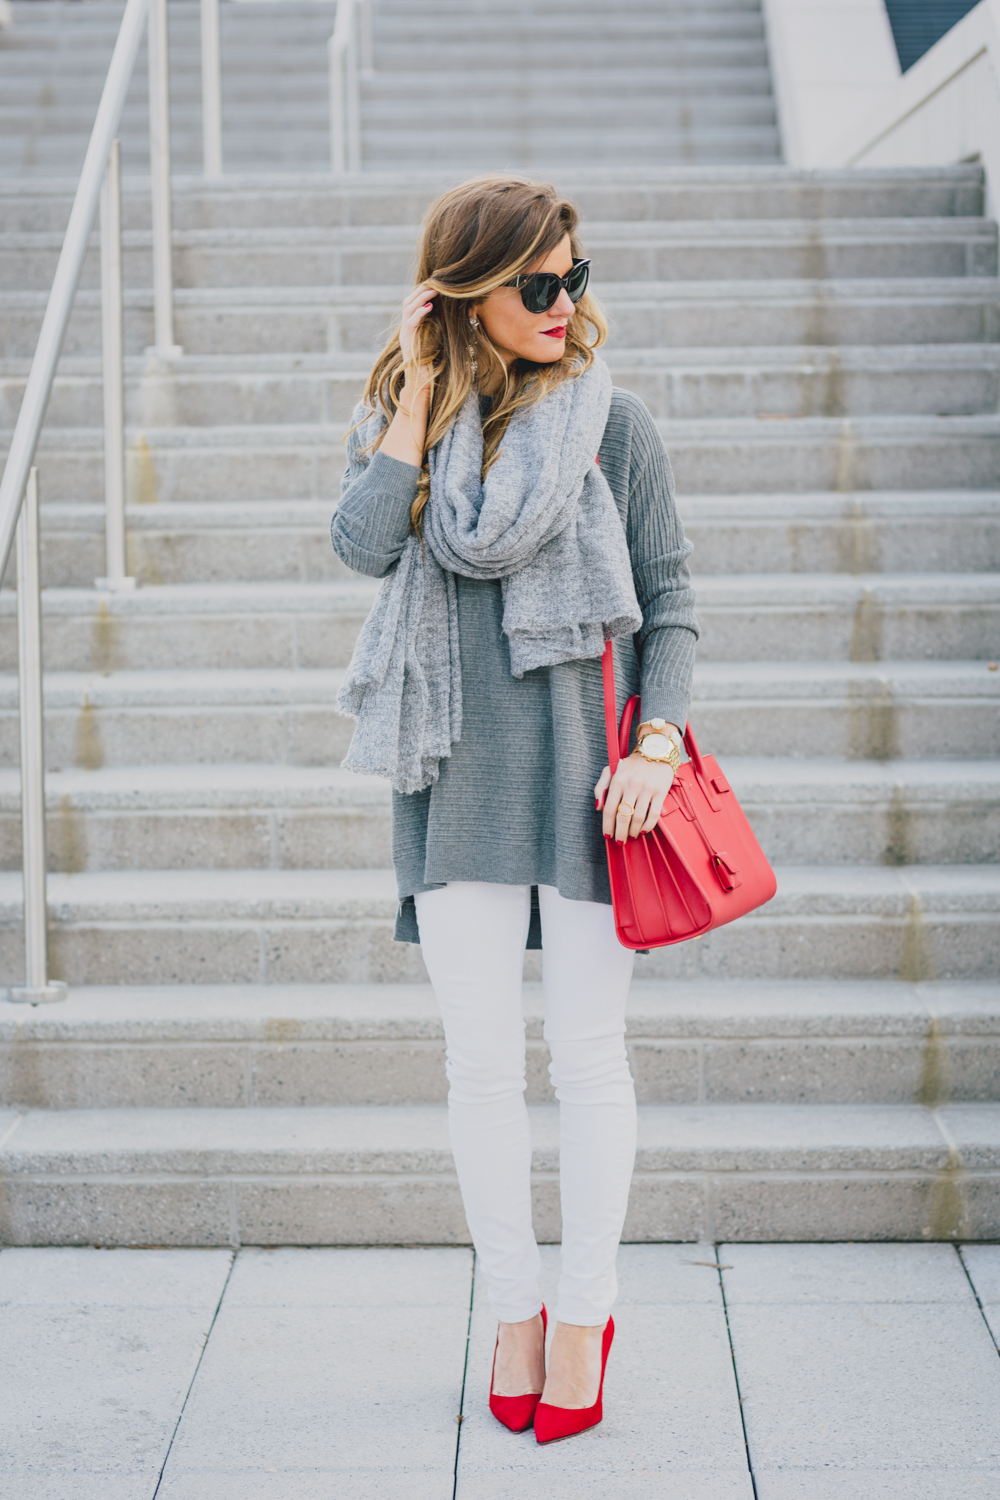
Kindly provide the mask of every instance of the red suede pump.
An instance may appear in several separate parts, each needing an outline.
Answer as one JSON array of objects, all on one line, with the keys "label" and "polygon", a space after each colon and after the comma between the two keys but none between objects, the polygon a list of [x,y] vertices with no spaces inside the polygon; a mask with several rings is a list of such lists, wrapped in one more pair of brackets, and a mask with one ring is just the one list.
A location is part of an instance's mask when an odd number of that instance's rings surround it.
[{"label": "red suede pump", "polygon": [[[496,1396],[493,1391],[493,1381],[499,1338],[498,1333],[491,1376],[489,1406],[492,1413],[500,1422],[513,1432],[524,1432],[532,1423],[540,1398],[540,1393],[527,1393],[516,1396]],[[540,1310],[543,1323],[543,1344],[547,1329],[547,1313],[544,1304]]]},{"label": "red suede pump", "polygon": [[604,1376],[608,1357],[614,1334],[614,1321],[610,1316],[602,1337],[602,1356],[601,1375],[597,1399],[593,1406],[586,1408],[563,1408],[539,1402],[535,1412],[534,1426],[536,1439],[540,1443],[545,1443],[576,1434],[600,1423],[603,1417],[602,1401]]}]

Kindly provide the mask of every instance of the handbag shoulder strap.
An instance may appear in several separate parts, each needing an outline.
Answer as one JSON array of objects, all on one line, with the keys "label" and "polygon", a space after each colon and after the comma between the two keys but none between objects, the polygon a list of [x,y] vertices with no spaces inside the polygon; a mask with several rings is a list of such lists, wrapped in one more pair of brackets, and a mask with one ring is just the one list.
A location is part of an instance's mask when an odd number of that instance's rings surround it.
[{"label": "handbag shoulder strap", "polygon": [[609,637],[605,642],[602,658],[602,670],[608,761],[612,775],[616,770],[619,762],[618,729],[616,697],[614,675],[613,642]]}]

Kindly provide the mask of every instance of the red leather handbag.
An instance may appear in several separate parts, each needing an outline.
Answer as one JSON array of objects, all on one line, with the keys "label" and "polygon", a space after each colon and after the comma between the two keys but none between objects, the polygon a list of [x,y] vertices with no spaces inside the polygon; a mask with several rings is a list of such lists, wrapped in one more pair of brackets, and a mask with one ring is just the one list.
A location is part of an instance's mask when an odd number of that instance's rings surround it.
[{"label": "red leather handbag", "polygon": [[[683,942],[732,921],[768,902],[776,892],[776,878],[731,788],[713,756],[702,756],[689,723],[683,739],[690,759],[678,768],[655,828],[621,844],[606,837],[608,864],[617,937],[626,948],[642,950]],[[617,725],[612,641],[605,642],[602,666],[609,766],[613,775],[620,759],[628,754],[632,719],[640,700],[631,696]]]}]

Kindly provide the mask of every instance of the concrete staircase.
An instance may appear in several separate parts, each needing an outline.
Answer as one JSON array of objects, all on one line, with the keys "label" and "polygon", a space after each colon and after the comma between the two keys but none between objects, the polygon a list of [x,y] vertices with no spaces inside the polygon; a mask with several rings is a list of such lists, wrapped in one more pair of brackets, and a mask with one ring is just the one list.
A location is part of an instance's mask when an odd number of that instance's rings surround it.
[{"label": "concrete staircase", "polygon": [[[629,1239],[996,1238],[1000,1233],[1000,705],[1000,443],[996,226],[983,219],[979,168],[807,174],[747,165],[564,167],[557,179],[581,206],[597,291],[611,316],[613,376],[648,401],[671,453],[694,556],[704,629],[692,716],[704,744],[719,754],[780,876],[769,907],[703,940],[638,960],[629,1039],[643,1111]],[[467,1236],[446,1144],[441,1033],[417,948],[393,945],[386,786],[338,770],[350,729],[335,711],[336,688],[374,590],[339,567],[326,535],[342,463],[341,435],[372,352],[404,290],[417,219],[433,193],[473,163],[461,138],[446,170],[371,174],[345,185],[306,173],[177,180],[175,206],[179,362],[160,366],[142,353],[152,337],[147,193],[133,178],[125,192],[131,564],[144,586],[129,597],[94,592],[103,559],[97,262],[88,265],[39,456],[43,506],[53,968],[75,988],[67,1005],[0,1015],[0,1240],[16,1243],[453,1243]],[[8,430],[16,412],[70,198],[70,184],[41,173],[0,184],[0,400]],[[14,596],[0,598],[0,967],[15,977],[21,965]],[[528,989],[539,1233],[558,1238],[555,1137],[535,988]],[[697,15],[728,47],[760,28],[755,7],[655,7],[657,27]],[[491,36],[497,8],[427,2],[427,35],[457,11],[466,35]],[[269,7],[226,7],[242,26]],[[394,14],[379,8],[380,49]]]},{"label": "concrete staircase", "polygon": [[[375,15],[376,73],[362,82],[365,168],[424,168],[440,163],[472,173],[495,167],[621,163],[777,161],[779,148],[759,0],[635,0],[626,6],[591,0],[537,4],[533,0],[378,0]],[[334,28],[334,0],[264,0],[222,4],[224,158],[230,171],[327,170],[330,162],[327,42]],[[116,3],[19,0],[14,29],[0,35],[0,174],[78,172],[123,9]],[[178,170],[201,170],[199,7],[196,0],[169,0],[172,149]],[[122,127],[124,169],[140,170],[148,161],[145,55],[141,56]]]}]

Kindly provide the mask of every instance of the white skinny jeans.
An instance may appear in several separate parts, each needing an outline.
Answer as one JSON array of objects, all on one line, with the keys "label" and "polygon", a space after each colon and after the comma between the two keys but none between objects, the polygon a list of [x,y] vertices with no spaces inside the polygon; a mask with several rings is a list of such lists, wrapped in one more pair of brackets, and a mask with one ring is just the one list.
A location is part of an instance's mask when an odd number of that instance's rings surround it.
[{"label": "white skinny jeans", "polygon": [[[502,1322],[523,1322],[540,1312],[540,1259],[533,1231],[530,1189],[531,1143],[525,1101],[525,1026],[522,1002],[522,967],[530,913],[530,887],[476,882],[453,882],[415,897],[422,950],[442,1014],[446,1041],[451,1143],[467,1218],[494,1310]],[[560,1190],[562,1217],[562,1265],[555,1319],[573,1325],[604,1326],[617,1295],[615,1260],[626,1211],[636,1143],[635,1095],[624,1043],[626,1002],[634,956],[616,941],[611,905],[565,899],[553,887],[539,886],[543,944],[544,1035],[551,1053],[550,1073],[560,1105]]]}]

